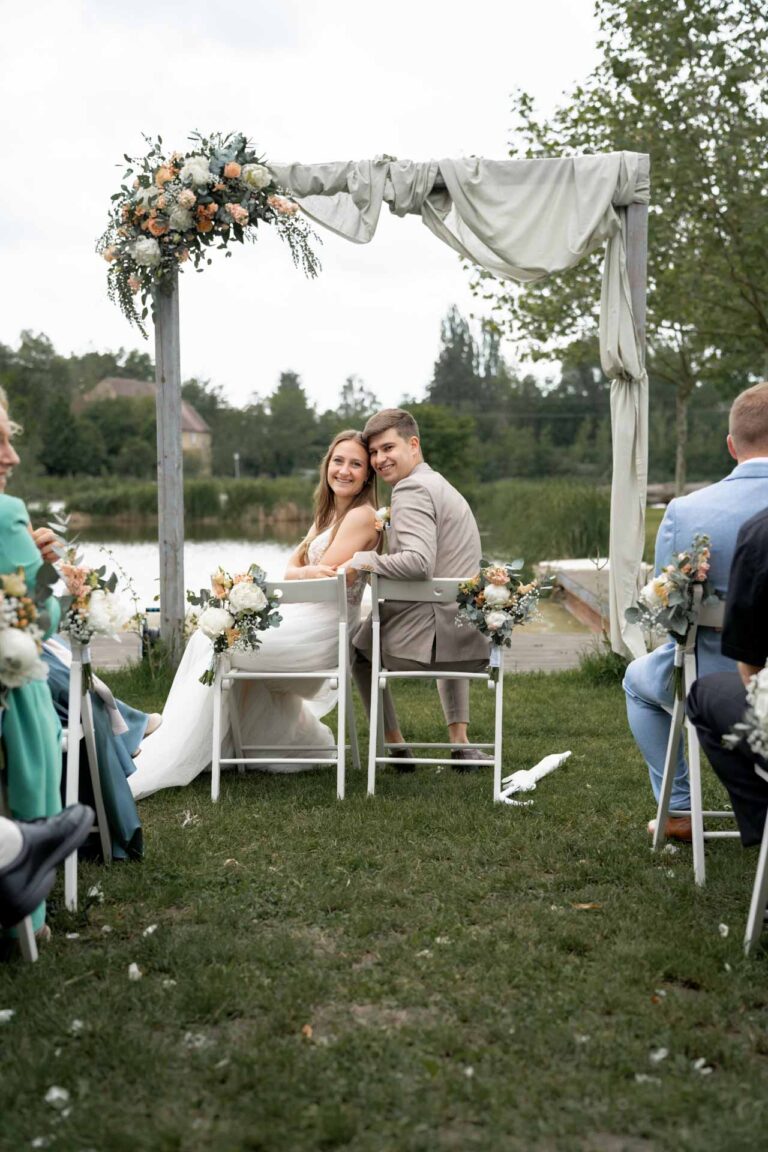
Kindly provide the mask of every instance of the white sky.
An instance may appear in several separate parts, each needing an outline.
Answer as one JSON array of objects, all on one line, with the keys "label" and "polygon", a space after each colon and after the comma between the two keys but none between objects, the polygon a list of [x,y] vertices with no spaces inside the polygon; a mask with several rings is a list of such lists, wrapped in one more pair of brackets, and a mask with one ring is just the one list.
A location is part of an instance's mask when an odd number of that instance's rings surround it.
[{"label": "white sky", "polygon": [[[0,189],[0,258],[2,262],[1,342],[16,347],[22,328],[46,333],[61,353],[136,347],[154,353],[152,334],[147,344],[106,297],[106,266],[93,250],[123,169],[122,156],[146,152],[141,134],[161,135],[169,150],[186,150],[189,131],[243,131],[269,159],[305,162],[371,158],[380,152],[415,160],[474,154],[502,160],[507,154],[510,91],[519,85],[533,94],[540,109],[550,112],[563,92],[585,76],[595,62],[593,0],[488,0],[477,6],[458,0],[390,0],[382,5],[341,0],[71,0],[1,0],[0,97],[5,114]],[[322,231],[322,273],[311,282],[293,267],[288,248],[264,228],[256,245],[234,246],[231,260],[216,252],[210,269],[181,276],[182,377],[210,378],[236,405],[273,390],[281,369],[297,370],[311,400],[321,408],[335,406],[344,377],[357,373],[384,404],[395,404],[404,393],[422,395],[438,351],[440,319],[454,302],[467,314],[475,307],[459,259],[414,217],[396,219],[384,208],[374,242],[358,247]]]}]

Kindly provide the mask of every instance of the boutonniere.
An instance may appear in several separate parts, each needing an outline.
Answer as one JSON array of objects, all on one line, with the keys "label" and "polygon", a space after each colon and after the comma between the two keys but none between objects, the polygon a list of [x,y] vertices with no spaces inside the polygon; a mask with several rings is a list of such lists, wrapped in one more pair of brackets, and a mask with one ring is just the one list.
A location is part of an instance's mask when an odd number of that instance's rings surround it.
[{"label": "boutonniere", "polygon": [[383,506],[376,511],[375,516],[375,527],[379,532],[390,528],[391,522],[391,510],[390,506]]}]

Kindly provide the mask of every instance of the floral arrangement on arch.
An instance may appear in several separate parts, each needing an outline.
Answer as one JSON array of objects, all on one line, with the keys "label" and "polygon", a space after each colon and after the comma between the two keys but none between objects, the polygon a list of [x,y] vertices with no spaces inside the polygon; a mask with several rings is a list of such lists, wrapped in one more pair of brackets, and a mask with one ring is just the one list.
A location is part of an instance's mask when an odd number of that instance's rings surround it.
[{"label": "floral arrangement on arch", "polygon": [[[295,264],[313,278],[320,268],[309,239],[317,240],[297,204],[283,196],[267,166],[242,133],[205,137],[192,133],[193,148],[186,152],[164,153],[161,136],[155,142],[145,136],[151,150],[142,158],[123,157],[128,163],[119,192],[113,193],[109,224],[96,248],[109,264],[108,291],[110,299],[117,302],[126,318],[146,335],[145,323],[154,289],[169,291],[178,268],[190,260],[198,272],[211,262],[209,251],[214,247],[231,256],[228,246],[233,241],[255,240],[258,224],[272,225],[288,244]],[[137,293],[141,299],[141,311],[135,302]]]},{"label": "floral arrangement on arch", "polygon": [[542,589],[537,581],[524,582],[520,575],[524,560],[516,560],[511,563],[495,563],[482,559],[480,571],[475,577],[459,585],[457,597],[458,611],[456,617],[456,625],[471,625],[490,639],[492,645],[489,671],[492,679],[497,680],[501,657],[501,647],[511,647],[511,636],[513,629],[531,620],[536,614]]},{"label": "floral arrangement on arch", "polygon": [[201,609],[199,613],[192,610],[187,614],[186,634],[198,629],[213,642],[213,654],[210,666],[199,679],[202,684],[210,685],[214,683],[219,656],[226,651],[244,652],[257,650],[261,641],[259,634],[271,627],[278,627],[282,619],[278,611],[280,591],[267,595],[265,571],[255,563],[244,573],[231,576],[219,566],[211,577],[212,593],[203,588],[198,595],[188,590],[186,596],[190,604]]},{"label": "floral arrangement on arch", "polygon": [[[44,612],[36,602],[37,596],[29,596],[23,567],[14,572],[0,575],[0,711],[5,705],[8,691],[33,681],[47,679],[48,669],[41,656],[44,632],[47,625]],[[48,596],[50,589],[46,587],[40,590]]]},{"label": "floral arrangement on arch", "polygon": [[709,535],[696,534],[689,549],[680,552],[651,580],[643,587],[638,596],[639,605],[626,609],[625,616],[628,622],[637,623],[659,633],[668,633],[684,644],[695,619],[694,602],[694,587],[702,585],[702,603],[716,598],[708,580],[711,552]]}]

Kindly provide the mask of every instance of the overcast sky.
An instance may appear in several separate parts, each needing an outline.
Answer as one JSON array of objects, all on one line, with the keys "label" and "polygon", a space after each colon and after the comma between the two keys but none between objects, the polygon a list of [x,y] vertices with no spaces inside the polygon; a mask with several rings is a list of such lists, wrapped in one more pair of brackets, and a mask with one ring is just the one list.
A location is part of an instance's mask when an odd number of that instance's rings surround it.
[{"label": "overcast sky", "polygon": [[[342,0],[24,0],[1,0],[0,93],[4,111],[0,213],[1,289],[0,342],[16,347],[22,328],[45,333],[62,354],[132,347],[155,351],[106,297],[106,266],[93,250],[124,167],[121,156],[146,152],[142,134],[161,135],[169,150],[186,150],[189,131],[242,131],[268,159],[304,162],[371,158],[380,152],[415,160],[474,154],[501,160],[507,155],[510,92],[518,85],[532,93],[541,109],[551,112],[563,92],[585,76],[595,62],[593,0],[490,0],[474,5],[456,0],[393,0],[379,5]],[[403,393],[422,395],[438,350],[440,319],[454,302],[468,315],[474,306],[459,259],[414,217],[392,218],[385,207],[374,242],[360,247],[323,232],[321,277],[309,282],[292,265],[288,248],[266,229],[255,245],[234,246],[233,257],[180,279],[182,375],[211,379],[235,405],[272,390],[282,369],[298,371],[310,398],[320,408],[335,406],[344,377],[357,373],[384,404],[396,403]]]}]

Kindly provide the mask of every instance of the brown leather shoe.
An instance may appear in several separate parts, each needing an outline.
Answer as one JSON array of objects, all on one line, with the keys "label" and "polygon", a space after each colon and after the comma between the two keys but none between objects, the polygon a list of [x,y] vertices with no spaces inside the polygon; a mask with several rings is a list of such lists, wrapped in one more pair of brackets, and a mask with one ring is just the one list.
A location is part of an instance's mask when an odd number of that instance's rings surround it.
[{"label": "brown leather shoe", "polygon": [[[667,839],[673,839],[688,843],[692,842],[692,823],[690,816],[672,816],[667,819],[665,831],[665,835]],[[656,820],[651,820],[648,825],[648,832],[650,836],[654,835],[656,827]]]}]

